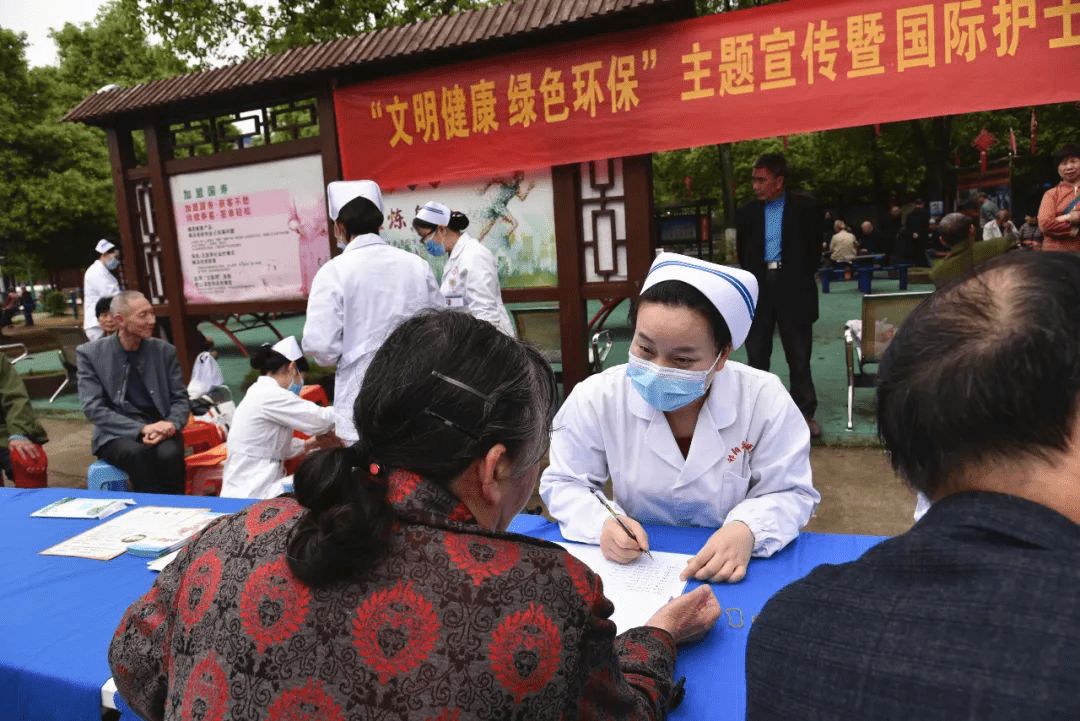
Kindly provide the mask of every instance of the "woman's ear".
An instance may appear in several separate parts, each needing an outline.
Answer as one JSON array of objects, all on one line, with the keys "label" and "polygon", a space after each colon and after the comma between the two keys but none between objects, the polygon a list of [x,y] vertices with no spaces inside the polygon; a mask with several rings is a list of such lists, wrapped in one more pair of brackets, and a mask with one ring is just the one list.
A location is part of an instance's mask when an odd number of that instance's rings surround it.
[{"label": "woman's ear", "polygon": [[715,372],[719,372],[724,366],[732,350],[732,346],[730,343],[725,346],[720,355],[715,367]]},{"label": "woman's ear", "polygon": [[492,446],[486,454],[478,460],[479,465],[478,469],[480,485],[480,492],[486,503],[496,506],[501,502],[503,492],[503,483],[510,474],[511,466],[505,445],[500,443]]}]

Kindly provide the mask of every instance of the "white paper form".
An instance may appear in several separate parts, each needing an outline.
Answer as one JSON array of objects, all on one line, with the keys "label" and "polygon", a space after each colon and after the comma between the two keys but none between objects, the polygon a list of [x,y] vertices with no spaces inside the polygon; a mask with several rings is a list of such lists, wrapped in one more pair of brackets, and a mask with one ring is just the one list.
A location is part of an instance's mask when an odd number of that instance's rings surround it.
[{"label": "white paper form", "polygon": [[559,544],[602,578],[604,593],[613,603],[615,607],[611,620],[615,623],[619,634],[633,627],[645,625],[652,615],[671,599],[683,593],[687,582],[678,578],[692,555],[650,550],[652,558],[644,554],[629,564],[620,564],[604,558],[600,546],[594,545],[563,542]]},{"label": "white paper form", "polygon": [[54,555],[73,556],[101,560],[109,560],[124,553],[128,545],[144,539],[190,523],[193,519],[207,513],[210,508],[183,508],[147,506],[134,509],[40,552],[43,555]]}]

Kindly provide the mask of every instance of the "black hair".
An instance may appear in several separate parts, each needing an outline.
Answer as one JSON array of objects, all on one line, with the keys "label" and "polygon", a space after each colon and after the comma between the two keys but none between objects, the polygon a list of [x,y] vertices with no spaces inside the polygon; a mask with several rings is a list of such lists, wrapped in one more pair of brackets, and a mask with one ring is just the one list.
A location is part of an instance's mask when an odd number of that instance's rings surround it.
[{"label": "black hair", "polygon": [[723,316],[713,304],[700,290],[685,282],[677,280],[668,280],[653,285],[636,298],[631,305],[629,320],[631,327],[636,329],[637,313],[642,303],[652,302],[675,307],[686,307],[701,313],[708,322],[719,353],[732,346],[732,338],[730,330]]},{"label": "black hair", "polygon": [[755,169],[764,169],[776,177],[786,177],[788,173],[788,168],[785,156],[781,153],[765,153],[758,157],[753,167]]},{"label": "black hair", "polygon": [[110,311],[110,307],[112,300],[112,296],[105,296],[98,299],[95,305],[95,317],[100,316]]},{"label": "black hair", "polygon": [[349,239],[365,234],[377,234],[382,226],[384,218],[383,214],[369,199],[362,197],[356,197],[344,205],[339,211],[336,222],[341,223],[344,228]]},{"label": "black hair", "polygon": [[[455,232],[459,233],[466,229],[469,225],[468,217],[459,211],[452,211],[446,227]],[[417,230],[433,231],[437,229],[438,225],[418,218],[414,218],[412,222],[413,228]]]},{"label": "black hair", "polygon": [[422,230],[432,232],[436,230],[438,226],[430,222],[415,217],[412,222],[412,227],[418,231]]},{"label": "black hair", "polygon": [[447,227],[451,230],[459,233],[466,229],[469,225],[469,220],[467,216],[459,211],[452,211]]},{"label": "black hair", "polygon": [[385,552],[396,516],[387,499],[387,478],[396,470],[405,470],[445,487],[498,443],[505,445],[516,475],[539,463],[547,449],[558,389],[551,368],[536,348],[506,336],[490,324],[466,314],[450,311],[426,311],[400,324],[376,353],[368,369],[354,407],[354,420],[359,440],[350,448],[324,450],[306,458],[295,473],[295,497],[308,510],[294,528],[288,544],[288,564],[295,575],[310,586],[320,586],[364,572]]},{"label": "black hair", "polygon": [[1069,253],[1009,253],[979,266],[941,288],[909,315],[885,351],[878,373],[877,408],[878,435],[891,455],[892,467],[914,488],[934,498],[947,489],[961,490],[965,476],[989,465],[1035,459],[1051,462],[1069,447],[1075,424],[1080,381],[1080,256]]},{"label": "black hair", "polygon": [[[284,355],[274,350],[269,343],[264,343],[253,353],[250,359],[250,366],[257,370],[263,375],[276,373],[291,362]],[[304,372],[308,370],[306,358],[302,357],[296,360],[297,370]]]},{"label": "black hair", "polygon": [[1055,163],[1059,165],[1064,160],[1069,157],[1076,157],[1080,158],[1080,145],[1069,143],[1063,146],[1056,151],[1053,156]]}]

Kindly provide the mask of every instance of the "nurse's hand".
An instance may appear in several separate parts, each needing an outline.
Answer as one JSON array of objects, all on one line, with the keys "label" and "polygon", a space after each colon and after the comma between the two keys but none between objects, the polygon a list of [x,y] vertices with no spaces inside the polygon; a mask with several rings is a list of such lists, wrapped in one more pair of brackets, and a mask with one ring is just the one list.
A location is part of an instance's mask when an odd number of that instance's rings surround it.
[{"label": "nurse's hand", "polygon": [[634,538],[630,537],[614,518],[609,518],[603,526],[600,545],[604,557],[612,561],[624,564],[635,560],[641,553],[649,548],[648,536],[642,526],[635,520],[626,516],[619,516],[619,520],[634,534]]},{"label": "nurse's hand", "polygon": [[692,577],[701,581],[719,582],[724,581],[733,583],[743,580],[754,544],[754,535],[744,523],[735,521],[717,530],[695,557],[689,560],[680,577],[684,580]]},{"label": "nurse's hand", "polygon": [[698,587],[691,592],[674,598],[654,614],[645,625],[669,631],[677,644],[695,640],[707,634],[713,627],[723,611],[710,586],[704,585]]}]

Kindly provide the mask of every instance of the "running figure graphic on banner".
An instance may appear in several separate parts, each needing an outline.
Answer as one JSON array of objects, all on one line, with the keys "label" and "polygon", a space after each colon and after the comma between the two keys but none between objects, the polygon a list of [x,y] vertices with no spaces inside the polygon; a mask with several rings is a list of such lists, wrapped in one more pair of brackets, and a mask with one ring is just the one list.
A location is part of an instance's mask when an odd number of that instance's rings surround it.
[{"label": "running figure graphic on banner", "polygon": [[504,221],[510,226],[505,235],[505,243],[508,248],[515,239],[515,232],[518,227],[518,222],[508,208],[508,204],[515,196],[524,202],[535,185],[533,180],[526,181],[523,171],[515,171],[510,178],[494,178],[485,186],[481,194],[485,196],[492,187],[497,188],[489,205],[482,210],[483,224],[476,238],[482,241],[500,220]]}]

